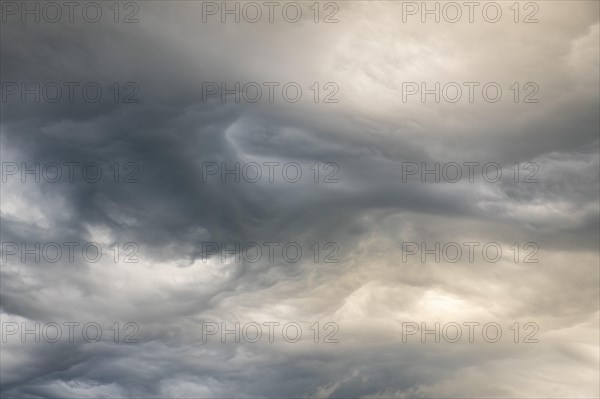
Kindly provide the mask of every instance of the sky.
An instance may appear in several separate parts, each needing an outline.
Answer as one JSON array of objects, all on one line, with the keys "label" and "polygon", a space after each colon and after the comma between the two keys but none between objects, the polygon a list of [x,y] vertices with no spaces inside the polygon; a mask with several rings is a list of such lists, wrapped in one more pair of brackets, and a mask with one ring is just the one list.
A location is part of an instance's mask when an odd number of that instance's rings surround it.
[{"label": "sky", "polygon": [[0,5],[1,138],[0,393],[7,398],[599,398],[600,82],[600,5],[595,1],[408,2],[404,1],[142,1],[50,2],[1,0]]}]

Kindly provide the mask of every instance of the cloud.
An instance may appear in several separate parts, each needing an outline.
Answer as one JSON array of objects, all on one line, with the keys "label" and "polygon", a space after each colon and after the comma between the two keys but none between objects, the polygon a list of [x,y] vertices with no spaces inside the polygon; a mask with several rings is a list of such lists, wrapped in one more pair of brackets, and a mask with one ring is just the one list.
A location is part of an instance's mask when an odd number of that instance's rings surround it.
[{"label": "cloud", "polygon": [[[339,2],[338,24],[314,23],[308,8],[300,22],[220,23],[217,17],[202,24],[202,2],[139,2],[139,24],[113,23],[109,8],[100,23],[20,23],[17,18],[2,25],[2,82],[39,84],[78,82],[72,102],[66,90],[57,103],[16,95],[2,103],[2,238],[4,257],[1,270],[2,396],[7,398],[96,397],[586,397],[598,397],[598,249],[599,233],[598,3],[582,2],[540,2],[539,24],[515,24],[507,5],[502,22],[421,23],[418,16],[403,24],[402,2]],[[221,342],[219,333],[204,343],[202,334],[205,323],[300,323],[304,338],[293,344],[278,336],[275,342]],[[503,340],[492,344],[478,334],[474,342],[421,342],[420,331],[403,343],[405,323],[459,323],[499,323]],[[8,334],[8,326],[72,322],[100,324],[104,336],[97,342],[86,342],[78,329],[75,342],[31,342],[33,335]],[[434,95],[403,97],[404,83],[435,84],[478,82],[475,101],[434,102]],[[54,263],[9,253],[8,242],[30,247],[77,242],[74,259]],[[204,101],[206,82],[225,82],[227,88],[254,82],[265,90],[258,103],[215,95]],[[457,242],[464,254],[456,263],[418,252],[407,257],[407,243],[425,244],[425,250]],[[258,261],[207,251],[206,242],[232,248],[256,242],[265,251]],[[462,178],[455,182],[419,174],[437,167],[441,171],[453,162],[461,167]],[[503,88],[503,99],[493,104],[480,96],[480,87],[491,81]],[[128,321],[136,323],[138,343],[114,343],[115,321],[123,341]],[[94,81],[104,90],[98,103],[88,102],[79,88]],[[284,100],[283,85],[292,82],[302,88],[302,98],[295,103]],[[492,263],[481,250],[489,242],[503,249],[501,260]],[[300,261],[291,262],[281,247],[294,242],[303,249]],[[104,255],[91,263],[79,249],[94,242]],[[99,182],[91,182],[82,169],[94,162],[103,172]],[[263,175],[254,183],[240,172],[247,165],[258,165]],[[60,165],[63,177],[56,183],[46,173],[51,162]],[[328,322],[336,323],[338,343],[325,343]],[[523,343],[534,322],[538,343]],[[303,173],[297,182],[287,174],[286,164]],[[265,82],[279,82],[269,103]],[[479,243],[470,262],[464,242]],[[39,162],[39,183],[32,173],[22,175],[23,164],[32,171]],[[537,87],[537,104],[521,101]],[[270,242],[280,243],[270,260],[265,249]],[[314,323],[318,321],[319,341],[314,343]],[[468,179],[468,162],[477,163]],[[127,94],[139,101],[124,104]],[[75,166],[72,182],[67,163]],[[322,102],[330,93],[337,102]],[[514,322],[520,334],[515,344]]]}]

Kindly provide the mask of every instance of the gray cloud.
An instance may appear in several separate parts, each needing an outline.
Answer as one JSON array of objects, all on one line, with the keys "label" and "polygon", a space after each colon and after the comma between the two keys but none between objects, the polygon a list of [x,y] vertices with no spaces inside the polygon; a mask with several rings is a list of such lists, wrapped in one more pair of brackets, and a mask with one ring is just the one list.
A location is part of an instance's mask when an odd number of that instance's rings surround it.
[{"label": "gray cloud", "polygon": [[[2,182],[2,243],[98,242],[105,254],[97,264],[78,257],[73,262],[38,262],[9,255],[0,272],[2,323],[98,322],[105,333],[99,342],[22,343],[17,333],[2,344],[1,395],[8,398],[84,397],[401,397],[598,397],[598,340],[599,144],[598,3],[578,2],[540,2],[540,24],[515,24],[508,13],[501,23],[402,23],[401,2],[339,2],[339,24],[315,24],[308,13],[297,23],[202,23],[201,2],[140,2],[139,24],[114,24],[109,15],[98,23],[20,23],[17,19],[2,24],[2,82],[98,82],[104,91],[101,102],[19,100],[17,95],[2,103],[1,160],[6,163],[97,162],[103,169],[102,181],[91,184],[76,174],[75,182],[21,181],[18,174]],[[218,337],[202,342],[202,322],[301,322],[305,337],[299,342],[221,343]],[[420,343],[420,334],[402,342],[402,322],[470,322],[499,322],[504,334],[501,342]],[[497,82],[504,90],[502,102],[421,102],[417,96],[403,103],[401,82],[455,82]],[[299,103],[258,101],[203,101],[203,82],[296,82],[305,90]],[[403,260],[403,243],[475,242],[500,244],[504,255],[498,263],[487,262],[478,251],[474,262],[421,261],[421,253]],[[502,167],[502,179],[492,184],[478,167],[471,182],[421,182],[418,173],[403,181],[404,164],[468,162],[495,163]],[[304,252],[301,261],[292,264],[277,250],[274,261],[222,261],[218,254],[205,259],[204,243],[273,243],[299,242]],[[256,183],[206,176],[206,164],[245,165],[252,162],[298,163],[304,175],[294,184],[277,174],[272,183],[265,177]],[[109,325],[133,321],[139,325],[138,344],[113,343]],[[512,83],[536,82],[540,103],[513,103]],[[311,324],[337,323],[339,344],[313,343]],[[139,88],[138,103],[114,102],[109,86],[133,81]],[[513,343],[513,323],[537,322],[539,343]],[[311,84],[336,83],[338,103],[314,103]],[[114,262],[111,244],[135,242],[137,263]],[[123,180],[125,163],[135,162],[137,183],[114,183],[112,166],[117,162]],[[536,165],[535,183],[514,182],[514,163],[520,164],[519,179],[529,176],[528,162]],[[538,263],[523,263],[529,241],[539,246]],[[330,241],[338,246],[337,263],[323,263]],[[338,183],[325,183],[327,163],[336,163]],[[313,261],[313,243],[319,243],[321,262]],[[515,241],[519,247],[519,262],[513,261]],[[320,181],[313,182],[316,162]]]}]

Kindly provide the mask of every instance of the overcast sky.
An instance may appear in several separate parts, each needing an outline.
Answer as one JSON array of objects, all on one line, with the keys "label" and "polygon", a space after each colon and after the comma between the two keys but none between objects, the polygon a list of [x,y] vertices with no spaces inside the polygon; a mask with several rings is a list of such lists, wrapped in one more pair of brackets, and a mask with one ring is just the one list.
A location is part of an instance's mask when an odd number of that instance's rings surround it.
[{"label": "overcast sky", "polygon": [[[599,398],[599,189],[599,2],[590,1],[478,2],[474,8],[459,3],[426,2],[440,16],[424,13],[421,2],[367,1],[251,3],[245,2],[157,1],[76,3],[69,18],[69,7],[1,0],[1,229],[0,308],[2,325],[1,392],[5,398],[279,397],[378,398]],[[233,334],[221,336],[223,326],[233,331],[240,322],[240,343]],[[222,7],[238,7],[240,15],[222,14]],[[252,343],[258,323],[263,338]],[[457,324],[463,335],[453,343]],[[63,335],[54,340],[57,323]]]}]

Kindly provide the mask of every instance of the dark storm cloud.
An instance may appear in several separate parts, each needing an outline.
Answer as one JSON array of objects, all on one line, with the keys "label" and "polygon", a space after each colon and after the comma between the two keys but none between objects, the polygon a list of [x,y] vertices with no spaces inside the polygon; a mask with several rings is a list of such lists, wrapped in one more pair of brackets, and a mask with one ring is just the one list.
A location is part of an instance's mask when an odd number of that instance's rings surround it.
[{"label": "dark storm cloud", "polygon": [[[114,24],[107,19],[98,24],[2,24],[2,82],[98,82],[106,92],[100,103],[9,101],[2,104],[2,162],[99,162],[107,176],[100,182],[20,183],[19,176],[2,185],[2,242],[101,241],[106,251],[112,241],[138,243],[140,264],[87,263],[43,264],[11,258],[2,268],[2,321],[84,320],[104,323],[134,320],[140,324],[139,344],[2,344],[2,390],[5,397],[286,396],[363,397],[499,396],[516,397],[554,392],[562,383],[572,389],[564,395],[584,396],[596,389],[589,377],[598,367],[579,351],[598,347],[586,341],[596,328],[598,213],[598,111],[597,5],[580,2],[572,7],[577,23],[564,19],[564,4],[545,9],[549,22],[520,37],[508,27],[463,26],[452,32],[437,24],[428,29],[374,22],[368,17],[393,18],[399,10],[389,3],[349,4],[339,25],[313,26],[306,20],[298,24],[202,24],[198,2],[142,3],[139,25]],[[466,49],[476,68],[456,73],[465,80],[523,79],[522,69],[535,68],[545,100],[524,110],[512,104],[402,104],[398,77],[417,64],[436,81],[446,77],[444,66],[460,62],[428,35],[447,37],[450,48],[460,55]],[[399,343],[399,323],[408,320],[436,320],[436,298],[447,296],[461,303],[441,315],[463,320],[537,320],[550,333],[568,328],[582,341],[576,344],[558,336],[549,346],[538,345],[522,353],[516,345],[431,346]],[[340,346],[296,344],[203,344],[199,336],[204,320],[251,320],[252,316],[264,320],[331,320],[340,324]],[[507,243],[534,241],[540,245],[542,263],[532,270],[523,264],[401,264],[401,242],[473,240]],[[252,242],[338,243],[340,250],[338,264],[312,264],[305,258],[296,265],[282,261],[221,263],[218,255],[201,263],[203,242]],[[297,104],[202,101],[202,82],[300,81],[307,97]],[[488,184],[477,171],[474,183],[421,183],[417,178],[403,183],[403,162],[472,162],[497,162],[510,179]],[[297,182],[221,183],[217,178],[204,182],[204,163],[267,162],[299,162],[307,179]],[[340,87],[339,104],[313,104],[307,87],[314,82],[335,81]],[[539,184],[511,184],[512,163],[537,163]],[[109,166],[134,162],[140,167],[136,184],[114,184]],[[337,163],[339,183],[315,184],[309,167],[315,163]],[[108,87],[115,82],[139,85],[138,103],[113,102]],[[563,375],[581,372],[580,382],[554,376],[553,383],[541,381],[531,370],[547,363],[557,364]],[[496,40],[512,35],[520,38],[498,47],[474,45],[479,39]],[[511,372],[513,365],[536,382],[529,386]],[[475,367],[497,378],[480,384]],[[521,58],[535,45],[536,54]],[[551,66],[548,58],[563,55]]]}]

